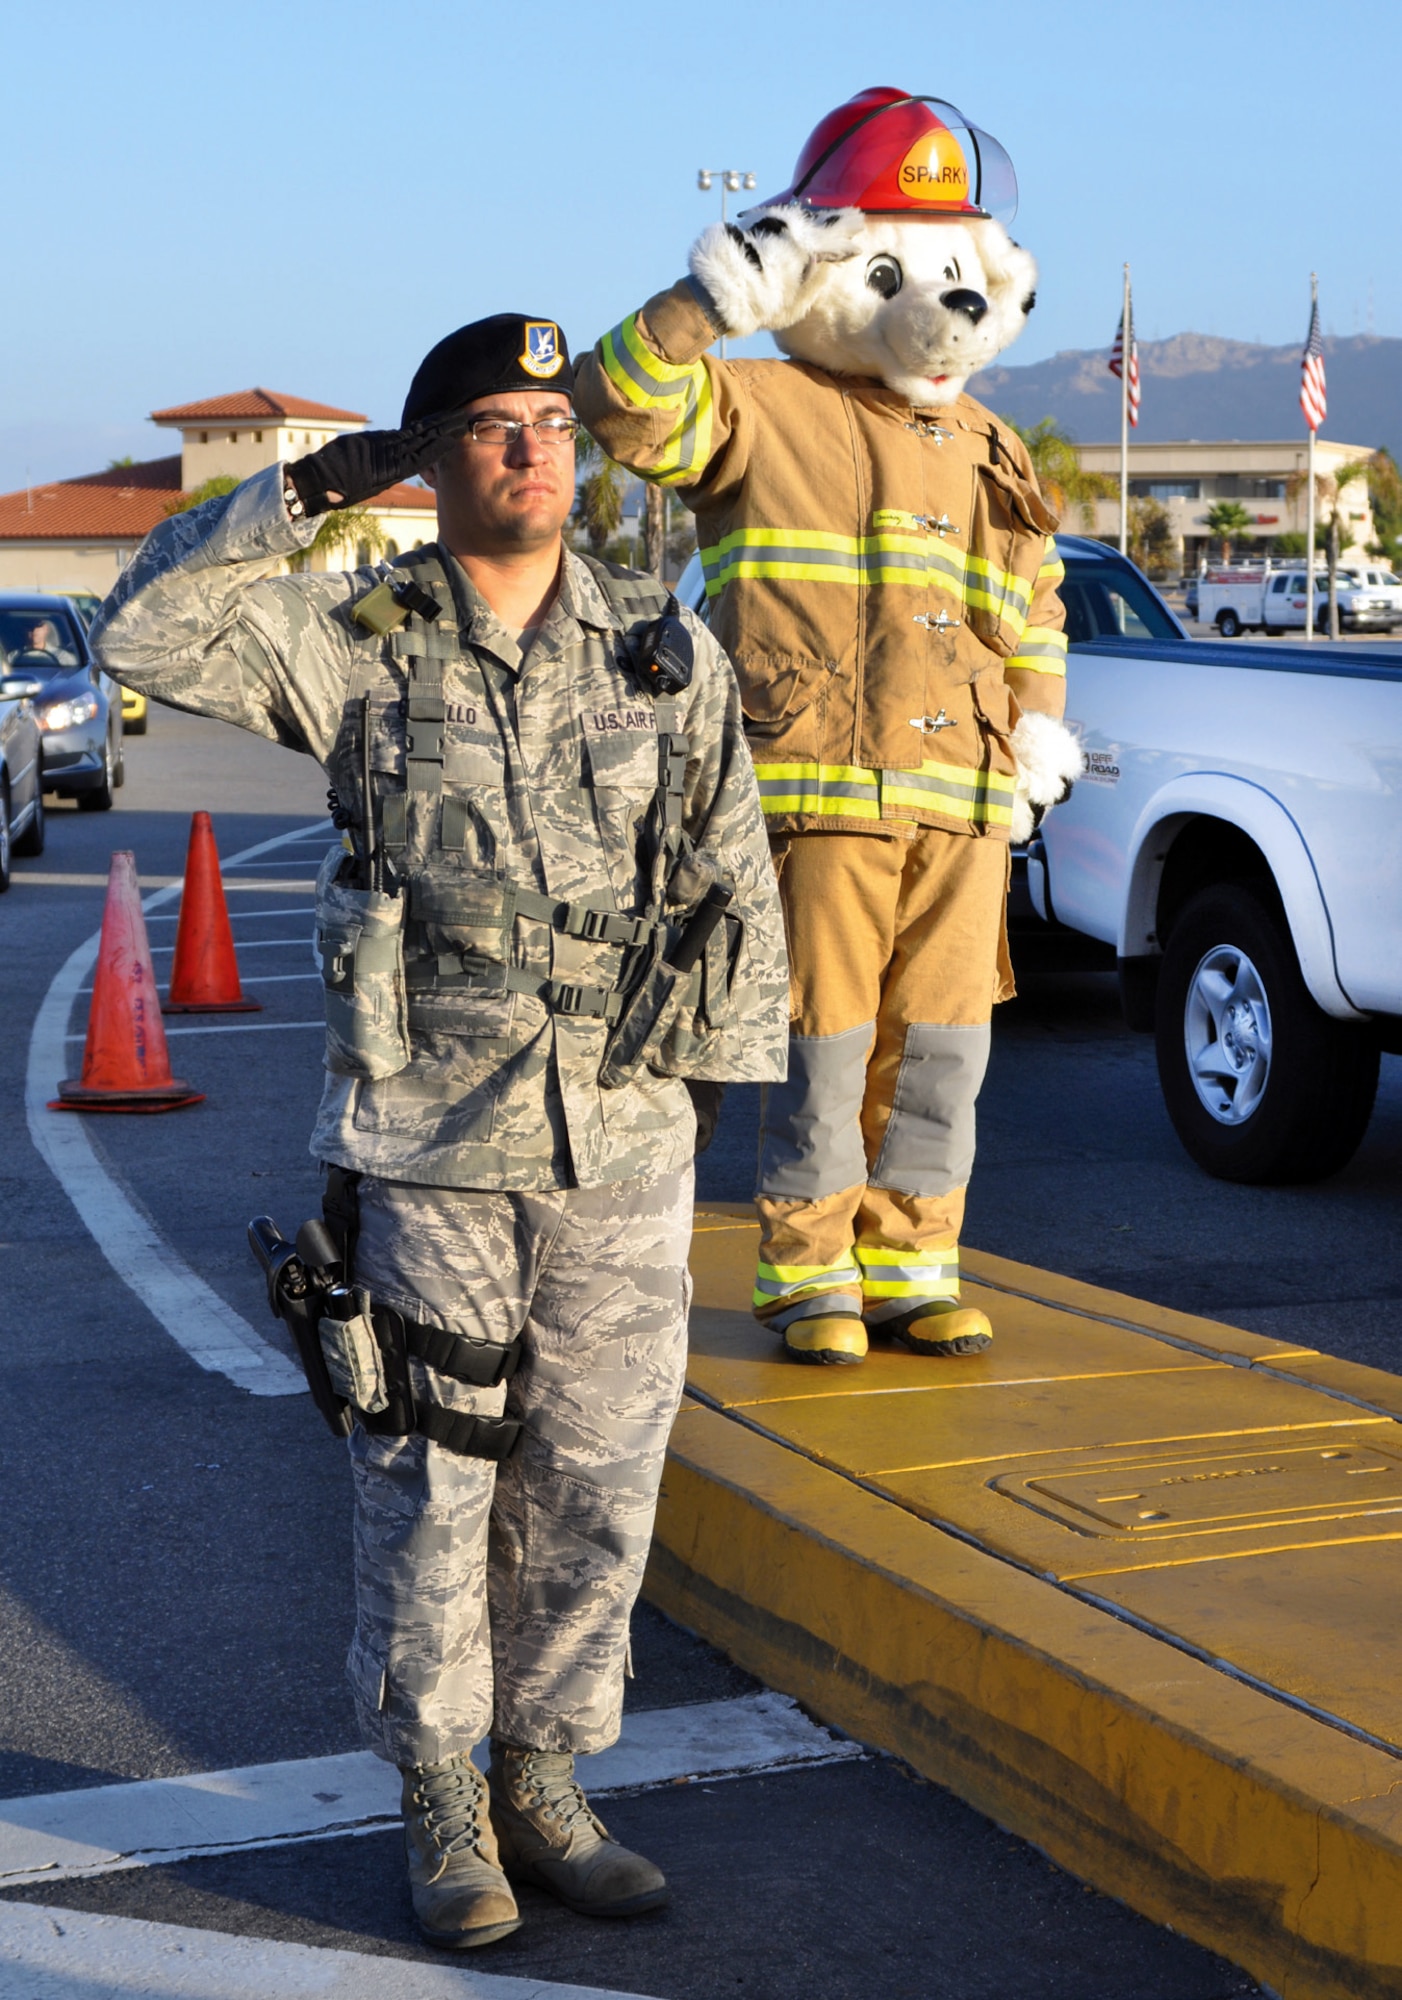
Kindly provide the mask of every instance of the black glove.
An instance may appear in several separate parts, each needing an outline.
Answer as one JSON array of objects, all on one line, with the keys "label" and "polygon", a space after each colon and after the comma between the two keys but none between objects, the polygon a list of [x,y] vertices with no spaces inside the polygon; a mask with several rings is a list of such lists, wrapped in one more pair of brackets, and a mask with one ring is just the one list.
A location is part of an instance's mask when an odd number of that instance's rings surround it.
[{"label": "black glove", "polygon": [[697,1129],[694,1153],[698,1157],[707,1151],[712,1142],[718,1125],[725,1088],[723,1083],[686,1078],[684,1084],[691,1098],[697,1121]]},{"label": "black glove", "polygon": [[400,481],[409,478],[440,458],[449,444],[466,433],[471,420],[463,411],[423,418],[399,430],[378,430],[345,433],[287,467],[287,474],[307,517],[319,516],[333,507],[354,506]]}]

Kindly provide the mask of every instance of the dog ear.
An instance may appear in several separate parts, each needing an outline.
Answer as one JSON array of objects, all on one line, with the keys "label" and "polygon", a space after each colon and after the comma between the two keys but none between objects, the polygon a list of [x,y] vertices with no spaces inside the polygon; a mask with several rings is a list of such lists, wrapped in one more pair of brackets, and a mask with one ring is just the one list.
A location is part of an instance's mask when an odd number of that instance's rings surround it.
[{"label": "dog ear", "polygon": [[1036,300],[1037,265],[1030,253],[1009,238],[1003,225],[989,218],[972,225],[984,271],[988,296],[1009,343],[1021,329]]}]

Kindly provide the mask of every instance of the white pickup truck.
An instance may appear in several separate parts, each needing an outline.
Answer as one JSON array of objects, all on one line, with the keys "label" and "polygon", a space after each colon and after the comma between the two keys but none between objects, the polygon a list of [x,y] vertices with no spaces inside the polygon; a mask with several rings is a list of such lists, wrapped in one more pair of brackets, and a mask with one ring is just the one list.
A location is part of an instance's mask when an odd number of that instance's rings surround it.
[{"label": "white pickup truck", "polygon": [[[1264,566],[1203,571],[1197,580],[1197,622],[1215,626],[1223,638],[1235,638],[1248,629],[1261,629],[1269,636],[1288,629],[1303,629],[1306,623],[1307,579],[1303,568]],[[1336,571],[1336,592],[1341,626],[1348,631],[1388,631],[1402,621],[1402,597],[1389,573],[1346,566]],[[1315,631],[1328,629],[1328,572],[1315,568]]]},{"label": "white pickup truck", "polygon": [[1100,543],[1061,536],[1069,645],[1067,718],[1082,740],[1084,772],[1070,799],[1048,815],[1026,853],[1027,890],[1039,918],[1114,946],[1129,1025],[1154,1032],[1165,1103],[1185,1148],[1211,1174],[1240,1181],[1312,1181],[1339,1170],[1353,1154],[1371,1118],[1381,1051],[1402,1052],[1402,648],[1238,646],[1190,638],[1138,570]]},{"label": "white pickup truck", "polygon": [[[1135,566],[1101,543],[1060,535],[1069,646],[1067,721],[1082,741],[1083,777],[1014,862],[1014,918],[1083,934],[1114,949],[1128,1025],[1154,1034],[1164,1102],[1185,1149],[1210,1174],[1243,1182],[1302,1182],[1339,1171],[1357,1149],[1371,1117],[1382,1051],[1402,1053],[1402,648],[1242,645],[1193,639]],[[696,557],[675,588],[700,613],[706,600]]]}]

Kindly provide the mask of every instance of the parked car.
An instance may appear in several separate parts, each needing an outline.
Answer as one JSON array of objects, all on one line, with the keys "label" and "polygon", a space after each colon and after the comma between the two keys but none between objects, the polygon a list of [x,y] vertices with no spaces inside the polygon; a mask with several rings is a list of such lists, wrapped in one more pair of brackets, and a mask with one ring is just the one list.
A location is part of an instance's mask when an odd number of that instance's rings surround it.
[{"label": "parked car", "polygon": [[98,665],[89,648],[86,627],[69,598],[44,594],[0,591],[0,674],[38,684],[32,706],[41,736],[41,768],[43,791],[74,798],[82,810],[108,810],[124,777],[121,712],[116,687]]},{"label": "parked car", "polygon": [[[124,686],[118,687],[124,735],[145,735],[148,724],[148,702],[146,696]],[[94,592],[76,591],[68,593],[69,600],[77,611],[86,629],[90,627],[102,601]]]},{"label": "parked car", "polygon": [[1025,855],[1029,896],[1040,920],[1114,946],[1128,1024],[1155,1034],[1161,1087],[1171,1119],[1189,1154],[1210,1173],[1242,1182],[1319,1180],[1343,1167],[1360,1142],[1370,1119],[1382,1051],[1402,1053],[1402,661],[1386,649],[1233,645],[1190,638],[1135,567],[1098,543],[1061,536],[1068,635],[1068,721],[1081,738],[1084,771],[1070,799],[1048,815]]},{"label": "parked car", "polygon": [[41,773],[41,739],[32,699],[41,686],[37,679],[0,671],[0,894],[9,889],[13,855],[35,856],[43,852],[45,828]]}]

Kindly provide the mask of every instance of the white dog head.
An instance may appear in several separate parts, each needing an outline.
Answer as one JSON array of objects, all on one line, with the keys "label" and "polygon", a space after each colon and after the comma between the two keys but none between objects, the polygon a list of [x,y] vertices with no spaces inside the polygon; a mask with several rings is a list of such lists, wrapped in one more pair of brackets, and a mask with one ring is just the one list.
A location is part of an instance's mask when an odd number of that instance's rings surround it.
[{"label": "white dog head", "polygon": [[970,375],[990,364],[1019,334],[1035,301],[1036,264],[996,220],[866,215],[854,209],[820,212],[785,204],[746,217],[743,230],[712,225],[692,248],[691,267],[733,334],[769,328],[785,353],[833,373],[873,377],[918,406],[945,405],[961,394]]},{"label": "white dog head", "polygon": [[963,221],[867,216],[858,219],[852,257],[822,265],[821,278],[802,317],[775,334],[785,353],[831,372],[875,377],[916,405],[945,405],[961,394],[970,375],[985,367],[1017,338],[1035,301],[1036,265],[1029,253],[1013,243],[1000,223],[990,219]]}]

